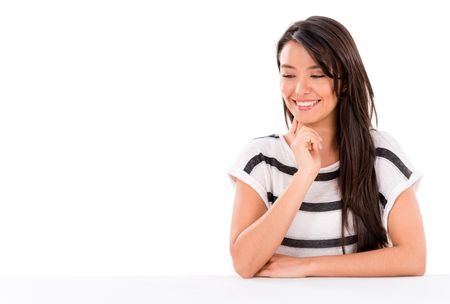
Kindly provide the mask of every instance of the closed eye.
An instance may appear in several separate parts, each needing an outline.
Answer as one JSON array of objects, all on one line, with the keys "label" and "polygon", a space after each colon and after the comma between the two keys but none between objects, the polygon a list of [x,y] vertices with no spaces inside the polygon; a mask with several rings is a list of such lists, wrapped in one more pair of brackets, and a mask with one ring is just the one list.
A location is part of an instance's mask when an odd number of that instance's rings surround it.
[{"label": "closed eye", "polygon": [[[324,75],[312,75],[309,77],[314,78],[322,78],[326,76]],[[282,75],[282,77],[287,78],[293,78],[296,76],[294,75]]]}]

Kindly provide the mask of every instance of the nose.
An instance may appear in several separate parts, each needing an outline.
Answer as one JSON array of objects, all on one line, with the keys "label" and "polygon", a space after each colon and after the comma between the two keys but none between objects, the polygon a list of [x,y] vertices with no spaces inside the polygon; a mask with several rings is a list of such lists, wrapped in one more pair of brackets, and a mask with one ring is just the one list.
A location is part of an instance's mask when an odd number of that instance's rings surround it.
[{"label": "nose", "polygon": [[308,83],[306,79],[302,77],[303,78],[299,78],[298,82],[296,84],[295,93],[298,95],[306,94],[309,93],[310,87],[309,89]]}]

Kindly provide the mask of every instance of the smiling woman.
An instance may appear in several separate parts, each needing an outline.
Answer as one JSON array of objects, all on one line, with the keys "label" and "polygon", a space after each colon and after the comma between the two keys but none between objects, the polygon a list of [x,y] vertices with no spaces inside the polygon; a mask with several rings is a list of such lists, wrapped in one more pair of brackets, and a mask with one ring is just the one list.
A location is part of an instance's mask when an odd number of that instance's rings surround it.
[{"label": "smiling woman", "polygon": [[322,121],[325,119],[330,119],[334,121],[336,116],[334,112],[336,109],[337,98],[333,90],[333,79],[326,76],[320,67],[315,62],[302,45],[294,41],[288,41],[279,54],[280,61],[290,63],[281,65],[281,78],[280,85],[283,98],[290,113],[295,113],[298,120],[303,124],[311,124]]},{"label": "smiling woman", "polygon": [[422,221],[414,191],[422,176],[414,167],[391,134],[372,128],[372,117],[376,113],[371,85],[355,43],[343,25],[327,17],[314,16],[290,25],[277,44],[277,62],[280,73],[280,86],[286,123],[289,130],[286,134],[274,134],[253,139],[245,146],[228,172],[236,189],[230,237],[230,251],[235,269],[241,277],[265,276],[276,277],[333,276],[383,276],[424,275],[426,265],[426,245]]}]

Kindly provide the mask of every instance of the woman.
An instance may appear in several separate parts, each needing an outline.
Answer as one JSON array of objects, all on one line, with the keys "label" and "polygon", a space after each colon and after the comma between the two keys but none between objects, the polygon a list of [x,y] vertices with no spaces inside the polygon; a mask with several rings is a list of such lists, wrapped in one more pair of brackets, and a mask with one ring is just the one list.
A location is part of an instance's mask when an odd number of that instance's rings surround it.
[{"label": "woman", "polygon": [[420,212],[414,191],[422,175],[416,171],[395,140],[387,133],[372,128],[372,116],[375,111],[372,88],[356,46],[349,32],[338,21],[325,17],[315,16],[291,25],[280,39],[277,46],[277,59],[285,117],[289,132],[285,134],[275,134],[253,139],[245,146],[228,172],[236,186],[230,241],[230,251],[236,272],[243,278],[258,276],[273,277],[340,276],[387,276],[424,275],[426,266],[426,244]]}]

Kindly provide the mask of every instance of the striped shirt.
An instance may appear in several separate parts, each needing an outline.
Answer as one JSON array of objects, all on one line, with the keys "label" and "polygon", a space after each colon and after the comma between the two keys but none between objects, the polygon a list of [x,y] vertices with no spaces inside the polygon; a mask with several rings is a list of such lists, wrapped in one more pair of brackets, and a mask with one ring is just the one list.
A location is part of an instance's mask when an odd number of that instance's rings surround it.
[{"label": "striped shirt", "polygon": [[[321,168],[315,180],[310,187],[282,242],[277,249],[276,253],[297,257],[306,256],[337,255],[343,254],[341,244],[341,224],[342,202],[337,180],[339,173],[339,161],[326,167]],[[297,169],[294,154],[282,134],[273,134],[267,136],[255,138],[246,144],[228,170],[233,186],[235,186],[234,178],[238,178],[254,189],[259,195],[267,208],[271,207],[280,195],[285,191]],[[406,189],[412,185],[417,190],[422,174],[416,170],[408,159],[395,139],[387,132],[371,129],[371,133],[376,149],[375,167],[379,191],[379,203],[382,223],[387,232],[389,246],[393,246],[387,228],[387,221],[389,213],[397,197]],[[353,225],[353,216],[351,210],[348,210],[348,227],[344,227],[345,247],[345,253],[351,253],[356,252],[357,238]]]}]

